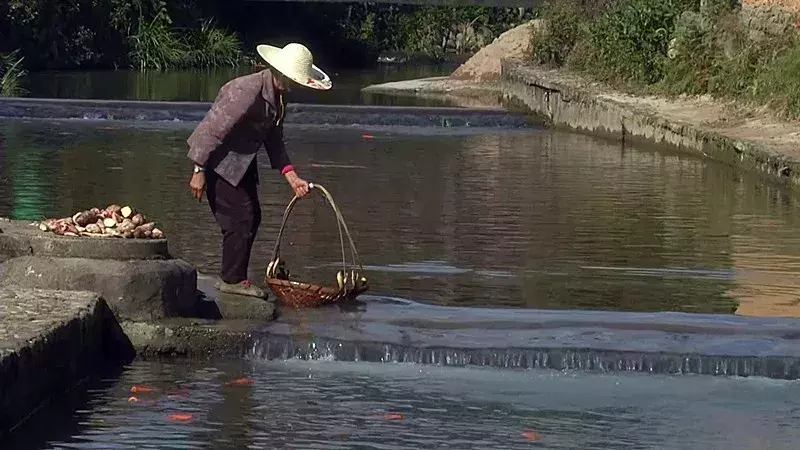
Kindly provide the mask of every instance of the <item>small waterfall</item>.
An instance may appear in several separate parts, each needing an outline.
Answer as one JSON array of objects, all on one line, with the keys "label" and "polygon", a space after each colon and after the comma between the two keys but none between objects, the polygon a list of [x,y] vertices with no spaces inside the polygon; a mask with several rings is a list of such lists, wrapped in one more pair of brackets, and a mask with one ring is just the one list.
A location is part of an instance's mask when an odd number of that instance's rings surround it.
[{"label": "small waterfall", "polygon": [[299,339],[284,335],[267,334],[255,337],[249,351],[245,356],[252,359],[279,360],[297,359],[359,362],[408,363],[453,366],[485,366],[506,369],[540,369],[573,370],[596,372],[632,372],[662,374],[687,374],[733,376],[755,376],[782,379],[800,379],[800,358],[784,357],[740,357],[661,353],[624,352],[581,348],[472,348],[412,347],[380,342],[360,342],[321,338]]}]

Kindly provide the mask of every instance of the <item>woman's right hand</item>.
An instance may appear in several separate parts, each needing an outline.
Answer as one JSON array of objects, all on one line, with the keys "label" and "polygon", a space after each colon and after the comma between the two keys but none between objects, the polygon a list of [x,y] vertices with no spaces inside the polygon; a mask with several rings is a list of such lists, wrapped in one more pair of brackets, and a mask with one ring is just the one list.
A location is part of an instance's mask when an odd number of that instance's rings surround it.
[{"label": "woman's right hand", "polygon": [[206,184],[205,174],[202,172],[197,172],[192,175],[190,180],[189,185],[193,197],[198,201],[202,201],[203,194],[205,190]]}]

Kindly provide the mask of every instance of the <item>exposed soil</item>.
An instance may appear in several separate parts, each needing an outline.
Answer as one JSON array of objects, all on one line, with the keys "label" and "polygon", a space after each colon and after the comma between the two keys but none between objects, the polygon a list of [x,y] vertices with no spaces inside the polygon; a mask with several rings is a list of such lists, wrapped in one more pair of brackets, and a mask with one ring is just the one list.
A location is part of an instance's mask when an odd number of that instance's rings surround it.
[{"label": "exposed soil", "polygon": [[742,0],[742,5],[754,7],[759,6],[775,6],[788,11],[796,12],[800,12],[800,0]]},{"label": "exposed soil", "polygon": [[541,21],[533,20],[503,33],[490,44],[480,50],[451,74],[451,79],[479,81],[483,82],[499,80],[501,71],[501,58],[523,59],[530,49],[533,30],[541,27]]}]

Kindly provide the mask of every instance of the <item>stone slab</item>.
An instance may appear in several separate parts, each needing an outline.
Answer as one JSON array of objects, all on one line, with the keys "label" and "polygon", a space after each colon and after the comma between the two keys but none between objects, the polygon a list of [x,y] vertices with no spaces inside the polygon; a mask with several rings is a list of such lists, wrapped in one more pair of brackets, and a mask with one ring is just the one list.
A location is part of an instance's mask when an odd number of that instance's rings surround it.
[{"label": "stone slab", "polygon": [[277,314],[274,298],[264,299],[220,293],[214,286],[219,278],[203,274],[198,274],[197,283],[198,290],[204,311],[200,316],[205,318],[238,320],[239,319],[267,322],[275,319]]},{"label": "stone slab", "polygon": [[244,356],[252,345],[251,339],[254,332],[264,325],[261,321],[237,320],[214,321],[208,320],[168,319],[163,321],[147,322],[121,322],[121,327],[141,358],[166,357],[216,358],[221,357],[240,358]]},{"label": "stone slab", "polygon": [[50,257],[67,257],[114,260],[170,259],[167,239],[131,239],[91,237],[79,237],[61,236],[48,232],[44,232],[32,225],[30,221],[5,220],[0,222],[0,262],[13,257],[27,255]]},{"label": "stone slab", "polygon": [[29,290],[5,287],[0,289],[0,439],[54,396],[68,390],[97,370],[98,366],[107,364],[118,358],[116,362],[121,363],[132,356],[132,349],[113,320],[105,303],[97,294],[88,292],[64,292],[41,290]]},{"label": "stone slab", "polygon": [[0,268],[0,286],[15,286],[26,288],[91,291],[99,294],[108,304],[113,313],[121,320],[153,320],[168,317],[194,316],[198,314],[199,301],[197,293],[197,273],[194,267],[181,259],[116,261],[112,260],[96,260],[81,258],[63,258],[24,256],[6,260]]},{"label": "stone slab", "polygon": [[[292,103],[287,106],[286,125],[371,126],[457,127],[495,127],[510,128],[525,127],[529,125],[526,116],[496,108],[423,107],[361,105],[337,105]],[[0,117],[53,120],[58,119],[71,119],[113,121],[119,123],[164,122],[199,122],[211,106],[211,102],[185,102],[30,98],[0,98]]]}]

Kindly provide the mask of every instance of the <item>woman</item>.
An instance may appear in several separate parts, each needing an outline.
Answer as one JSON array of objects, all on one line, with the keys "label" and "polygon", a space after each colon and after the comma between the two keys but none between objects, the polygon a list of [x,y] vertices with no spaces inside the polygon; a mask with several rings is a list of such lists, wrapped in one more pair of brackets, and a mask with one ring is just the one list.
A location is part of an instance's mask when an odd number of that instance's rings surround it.
[{"label": "woman", "polygon": [[200,202],[205,189],[211,210],[222,231],[222,261],[220,275],[221,281],[216,286],[221,292],[265,298],[267,294],[258,287],[250,284],[247,274],[251,250],[261,219],[261,211],[257,192],[258,178],[256,154],[262,146],[266,149],[272,168],[279,170],[297,196],[302,197],[308,193],[308,183],[298,176],[286,151],[283,138],[283,122],[285,111],[283,95],[288,89],[289,80],[313,89],[328,90],[332,85],[329,77],[314,65],[311,52],[301,44],[291,43],[282,48],[265,45],[257,45],[257,51],[270,68],[260,68],[254,73],[235,78],[221,87],[211,108],[187,140],[189,148],[188,157],[194,164],[194,171],[189,184],[193,196]]}]

